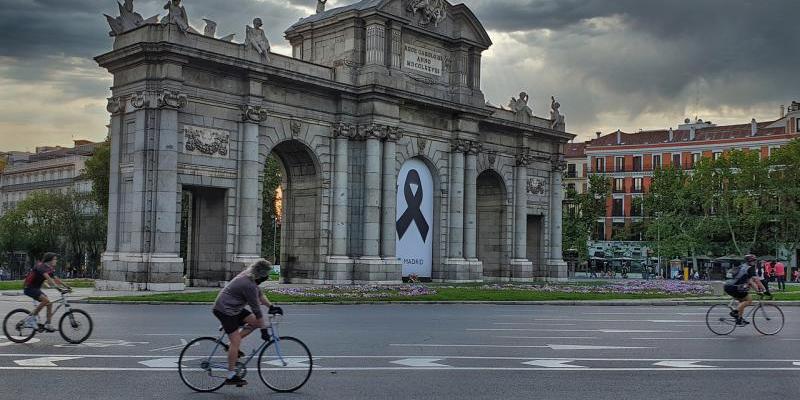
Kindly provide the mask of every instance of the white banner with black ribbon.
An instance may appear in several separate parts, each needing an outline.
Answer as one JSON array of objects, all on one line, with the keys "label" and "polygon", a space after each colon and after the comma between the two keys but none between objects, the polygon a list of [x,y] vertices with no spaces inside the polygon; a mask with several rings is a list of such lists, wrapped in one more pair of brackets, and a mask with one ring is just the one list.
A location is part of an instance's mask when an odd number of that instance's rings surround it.
[{"label": "white banner with black ribbon", "polygon": [[418,159],[410,159],[403,164],[398,177],[398,184],[396,208],[397,212],[396,227],[396,245],[397,256],[402,264],[402,276],[406,277],[413,274],[421,278],[431,278],[432,265],[433,231],[433,181],[431,173],[426,164]]}]

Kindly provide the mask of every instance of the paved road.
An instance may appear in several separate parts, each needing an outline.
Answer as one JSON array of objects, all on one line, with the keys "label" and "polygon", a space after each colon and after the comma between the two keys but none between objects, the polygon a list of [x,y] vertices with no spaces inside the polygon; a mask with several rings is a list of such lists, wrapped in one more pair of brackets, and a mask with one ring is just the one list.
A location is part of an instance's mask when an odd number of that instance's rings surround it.
[{"label": "paved road", "polygon": [[[787,398],[800,390],[800,308],[785,307],[787,325],[777,337],[759,336],[752,328],[738,329],[731,337],[717,338],[704,326],[705,307],[596,307],[445,305],[287,306],[282,334],[302,337],[315,355],[315,370],[308,384],[297,393],[285,395],[273,394],[253,374],[246,388],[224,388],[212,395],[197,395],[182,384],[172,364],[185,340],[215,332],[217,324],[205,306],[79,305],[94,317],[96,328],[92,338],[83,345],[66,345],[57,334],[40,335],[37,342],[18,346],[0,338],[0,399],[41,398],[116,399],[149,398],[190,399],[204,398],[347,399],[677,399],[689,398],[730,399],[732,392],[743,398]],[[0,315],[27,304],[0,299]],[[256,344],[254,337],[246,347]]]}]

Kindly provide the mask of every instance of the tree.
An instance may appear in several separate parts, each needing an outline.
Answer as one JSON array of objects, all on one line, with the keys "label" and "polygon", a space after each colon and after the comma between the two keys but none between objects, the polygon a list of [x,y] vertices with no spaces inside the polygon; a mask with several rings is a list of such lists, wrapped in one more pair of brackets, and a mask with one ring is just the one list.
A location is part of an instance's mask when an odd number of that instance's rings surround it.
[{"label": "tree", "polygon": [[565,202],[566,208],[562,220],[563,229],[562,238],[564,248],[577,250],[579,264],[588,258],[588,242],[598,219],[605,216],[606,206],[606,200],[610,194],[611,184],[608,178],[598,175],[590,175],[586,193],[579,194],[573,190],[567,190]]},{"label": "tree", "polygon": [[800,139],[796,139],[776,151],[770,159],[770,177],[769,181],[771,185],[769,189],[773,201],[769,202],[770,207],[771,221],[775,227],[774,246],[785,245],[790,254],[794,254],[800,245]]},{"label": "tree", "polygon": [[110,143],[108,140],[97,145],[93,154],[85,163],[83,174],[92,181],[92,189],[91,194],[93,199],[103,212],[107,216],[109,197],[110,154]]},{"label": "tree", "polygon": [[[276,264],[279,264],[280,250],[280,220],[281,216],[277,199],[278,188],[281,187],[283,174],[280,162],[273,154],[267,160],[263,179],[262,194],[263,198],[262,217],[262,257],[269,260]],[[273,254],[273,249],[277,249],[277,254]]]}]

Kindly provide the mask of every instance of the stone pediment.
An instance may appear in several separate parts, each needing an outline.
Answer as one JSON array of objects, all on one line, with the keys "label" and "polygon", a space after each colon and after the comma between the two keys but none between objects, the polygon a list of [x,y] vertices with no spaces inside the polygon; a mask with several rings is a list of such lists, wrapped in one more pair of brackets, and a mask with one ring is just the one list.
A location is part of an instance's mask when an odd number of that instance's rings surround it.
[{"label": "stone pediment", "polygon": [[492,43],[484,27],[468,7],[463,4],[452,5],[447,0],[363,0],[352,4],[328,10],[302,19],[293,25],[285,32],[287,37],[293,36],[298,33],[353,18],[364,18],[376,14],[393,21],[397,21],[412,27],[457,41],[466,41],[475,46],[486,50]]}]

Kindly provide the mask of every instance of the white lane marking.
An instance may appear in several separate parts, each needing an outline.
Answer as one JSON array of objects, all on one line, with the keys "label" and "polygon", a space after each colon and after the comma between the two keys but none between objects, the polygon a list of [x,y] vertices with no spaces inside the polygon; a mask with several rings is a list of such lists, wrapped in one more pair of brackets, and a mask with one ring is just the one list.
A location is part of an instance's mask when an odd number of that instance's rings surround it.
[{"label": "white lane marking", "polygon": [[[287,357],[282,360],[278,359],[268,361],[264,361],[263,364],[267,364],[272,365],[283,368],[307,368],[310,366],[304,363],[308,361],[308,359],[304,357]],[[282,364],[285,360],[286,365]],[[315,368],[319,368],[316,365]]]},{"label": "white lane marking", "polygon": [[28,367],[56,367],[55,361],[56,362],[76,359],[80,359],[82,357],[56,356],[49,356],[47,357],[41,357],[29,359],[15,360],[13,362],[21,366]]},{"label": "white lane marking", "polygon": [[575,361],[573,360],[560,360],[542,359],[530,360],[532,361],[523,362],[523,364],[534,366],[544,367],[549,368],[586,368],[588,367],[577,365],[568,365],[566,364]]},{"label": "white lane marking", "polygon": [[142,361],[138,363],[148,367],[155,368],[172,368],[177,369],[178,365],[178,357],[169,357],[165,358],[161,358]]},{"label": "white lane marking", "polygon": [[654,363],[653,365],[666,367],[679,368],[715,368],[717,367],[705,365],[697,365],[695,364],[701,361],[693,360],[670,360],[668,361],[663,361]]},{"label": "white lane marking", "polygon": [[122,340],[110,339],[91,339],[79,344],[57,344],[53,347],[66,348],[82,347],[99,348],[106,348],[115,346],[122,347],[134,347],[139,344],[149,344],[149,342],[130,342]]},{"label": "white lane marking", "polygon": [[492,323],[495,325],[522,325],[553,326],[574,326],[577,324],[571,323],[539,323],[519,322],[513,322],[509,323]]},{"label": "white lane marking", "polygon": [[178,336],[193,337],[197,337],[202,336],[202,335],[194,333],[186,334],[170,334],[166,333],[160,334],[162,333],[159,333],[155,334],[141,334],[144,336]]},{"label": "white lane marking", "polygon": [[429,344],[390,344],[390,346],[405,347],[455,347],[498,348],[549,348],[553,350],[605,350],[628,349],[649,349],[654,347],[642,347],[620,346],[600,346],[578,345],[551,344],[543,345],[495,345],[473,344]]},{"label": "white lane marking", "polygon": [[614,333],[685,333],[685,331],[663,330],[632,330],[610,329],[549,329],[527,328],[469,328],[465,331],[533,331],[556,332],[591,332]]},{"label": "white lane marking", "polygon": [[636,323],[640,322],[661,323],[693,323],[704,322],[697,320],[660,320],[654,319],[650,320],[638,319],[589,319],[567,318],[533,318],[532,321],[567,321],[590,322],[632,322]]},{"label": "white lane marking", "polygon": [[447,365],[438,363],[435,361],[441,361],[441,358],[406,358],[401,360],[391,361],[391,363],[411,367],[423,367],[427,368],[434,367],[450,367]]},{"label": "white lane marking", "polygon": [[706,312],[593,312],[591,313],[582,313],[585,315],[656,315],[660,314],[665,315],[679,315],[683,316],[698,315],[706,315]]},{"label": "white lane marking", "polygon": [[547,346],[554,350],[610,350],[633,349],[651,349],[655,347],[648,347],[626,346],[609,346],[577,345],[565,345],[551,344]]},{"label": "white lane marking", "polygon": [[37,338],[34,337],[25,343],[16,343],[9,341],[0,341],[0,347],[18,345],[31,344],[36,343],[41,341],[41,339]]},{"label": "white lane marking", "polygon": [[627,338],[630,340],[679,340],[683,341],[692,340],[737,340],[737,337],[697,337],[693,338],[685,337],[675,338],[677,337],[672,337],[650,338],[640,337],[638,338]]},{"label": "white lane marking", "polygon": [[798,362],[793,362],[793,365],[800,366],[800,361],[796,361]]},{"label": "white lane marking", "polygon": [[187,345],[187,341],[181,337],[180,341],[181,343],[177,345],[170,346],[149,350],[150,352],[159,351],[166,352],[172,350],[180,350],[186,346]]},{"label": "white lane marking", "polygon": [[571,336],[573,337],[567,336],[563,336],[559,337],[553,336],[496,336],[497,338],[516,339],[585,339],[594,340],[599,338],[597,337],[591,337]]},{"label": "white lane marking", "polygon": [[[472,371],[562,371],[603,372],[618,371],[622,372],[651,371],[665,372],[674,371],[800,371],[800,367],[714,367],[708,368],[702,367],[680,368],[649,367],[639,368],[608,368],[604,367],[596,368],[591,367],[583,368],[548,368],[526,367],[402,367],[315,367],[314,370],[325,371],[391,371],[414,370],[446,370],[451,371],[455,370]],[[122,367],[118,368],[112,367],[50,367],[46,370],[69,371],[120,371],[143,372],[153,372],[176,371],[178,368],[128,368]],[[0,367],[0,370],[36,370],[41,371],[43,367]]]}]

